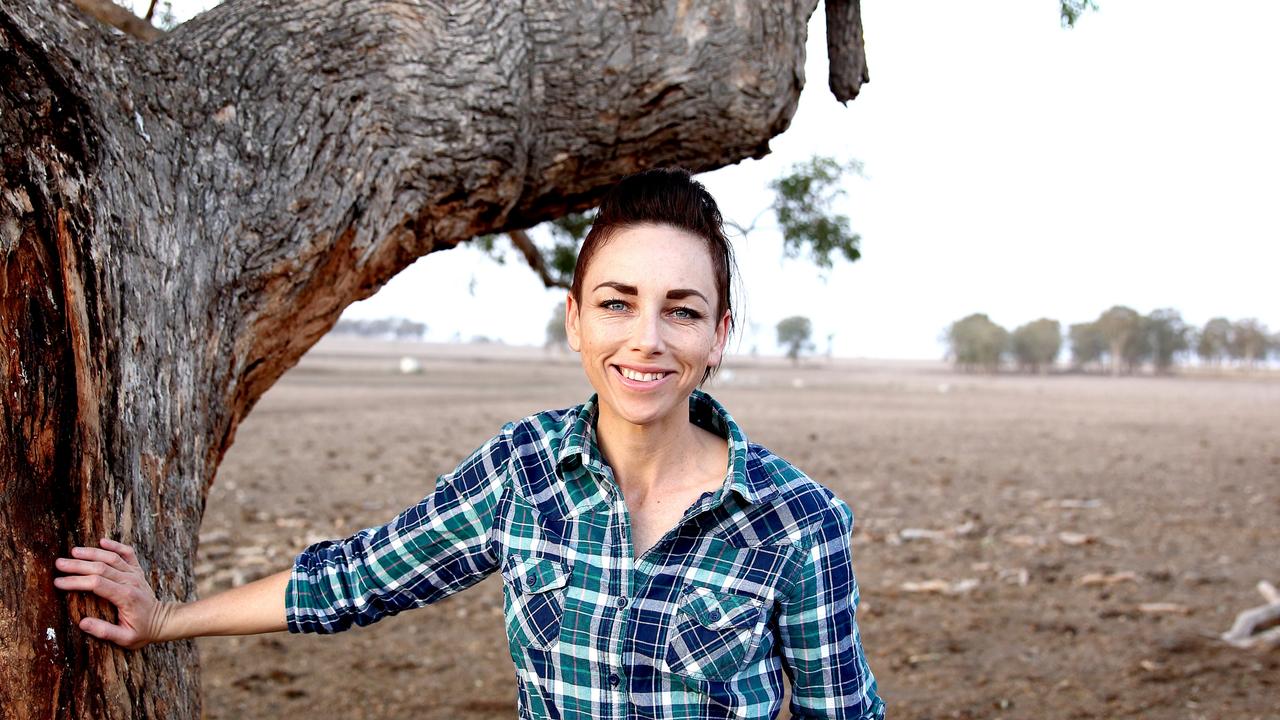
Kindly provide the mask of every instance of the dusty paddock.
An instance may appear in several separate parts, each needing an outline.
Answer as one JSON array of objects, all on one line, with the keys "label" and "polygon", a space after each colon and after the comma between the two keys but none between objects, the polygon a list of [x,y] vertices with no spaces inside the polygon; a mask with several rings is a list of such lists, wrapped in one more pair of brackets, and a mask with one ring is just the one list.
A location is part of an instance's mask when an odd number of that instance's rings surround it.
[{"label": "dusty paddock", "polygon": [[[894,718],[1276,718],[1280,694],[1280,651],[1264,655],[1227,648],[1214,639],[1242,609],[1259,604],[1258,580],[1280,581],[1280,380],[1264,378],[983,377],[951,374],[943,365],[851,361],[792,368],[784,363],[735,361],[733,379],[710,387],[753,439],[787,458],[851,503],[857,515],[855,561],[864,603],[859,617],[869,658]],[[362,345],[325,339],[266,395],[243,424],[208,498],[197,574],[202,595],[290,566],[293,555],[308,543],[381,524],[428,492],[435,480],[512,418],[579,403],[591,393],[574,356],[474,346]],[[337,717],[510,718],[516,714],[514,672],[502,632],[500,580],[494,577],[444,602],[331,637],[276,635],[200,639],[207,718]],[[970,590],[955,595],[907,591],[907,584],[936,580]],[[404,376],[396,369],[403,354],[418,357],[425,372]]]}]

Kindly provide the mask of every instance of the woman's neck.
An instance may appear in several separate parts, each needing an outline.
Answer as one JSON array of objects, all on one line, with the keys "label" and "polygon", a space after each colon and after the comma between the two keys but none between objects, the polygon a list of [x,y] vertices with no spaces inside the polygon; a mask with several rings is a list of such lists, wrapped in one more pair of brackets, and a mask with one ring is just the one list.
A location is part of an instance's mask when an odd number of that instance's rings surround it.
[{"label": "woman's neck", "polygon": [[722,476],[727,470],[727,441],[691,423],[686,409],[654,423],[636,425],[614,415],[602,403],[597,418],[597,443],[617,482],[629,502],[642,502],[650,493],[680,490],[691,485],[705,483],[708,477]]}]

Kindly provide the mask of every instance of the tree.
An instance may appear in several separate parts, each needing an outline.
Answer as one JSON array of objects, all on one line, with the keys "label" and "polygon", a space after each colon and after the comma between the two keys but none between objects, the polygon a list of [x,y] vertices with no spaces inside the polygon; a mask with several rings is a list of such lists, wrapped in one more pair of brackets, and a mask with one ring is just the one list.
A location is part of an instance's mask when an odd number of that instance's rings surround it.
[{"label": "tree", "polygon": [[1141,355],[1142,346],[1141,331],[1141,316],[1135,311],[1125,306],[1114,306],[1102,314],[1094,323],[1107,344],[1107,353],[1109,357],[1113,375],[1118,375],[1125,369],[1132,371]]},{"label": "tree", "polygon": [[1101,363],[1103,356],[1106,352],[1107,342],[1095,322],[1072,324],[1069,329],[1073,365],[1078,369],[1083,370],[1093,363]]},{"label": "tree", "polygon": [[824,272],[832,267],[831,254],[838,253],[851,263],[860,258],[860,236],[851,230],[849,218],[833,210],[834,201],[845,194],[840,182],[846,172],[861,175],[861,165],[856,162],[843,165],[831,158],[819,156],[793,166],[790,172],[772,181],[769,186],[776,193],[772,207],[784,240],[784,253],[791,258],[799,257],[807,248],[810,259]]},{"label": "tree", "polygon": [[[237,428],[259,397],[357,300],[370,296],[417,257],[481,235],[516,230],[593,206],[611,182],[640,168],[677,163],[701,172],[767,153],[769,140],[789,126],[802,85],[807,21],[817,0],[778,3],[595,2],[459,5],[376,2],[227,3],[148,43],[84,20],[68,0],[13,0],[0,10],[0,255],[5,281],[0,292],[0,502],[0,615],[9,619],[0,648],[0,706],[35,718],[199,717],[201,701],[194,642],[165,642],[129,656],[74,629],[81,616],[111,617],[108,604],[89,594],[61,595],[52,585],[55,557],[107,535],[135,545],[161,600],[189,600],[195,593],[192,566],[204,498]],[[838,100],[849,101],[866,79],[857,1],[827,0],[831,85]]]},{"label": "tree", "polygon": [[1143,319],[1143,328],[1147,338],[1147,342],[1156,372],[1165,373],[1173,366],[1176,355],[1185,352],[1190,348],[1189,336],[1192,329],[1183,320],[1179,312],[1171,308],[1155,310]]},{"label": "tree", "polygon": [[1093,0],[1060,0],[1060,12],[1061,22],[1064,27],[1074,27],[1075,24],[1084,13],[1091,10],[1095,11],[1099,8]]},{"label": "tree", "polygon": [[1250,318],[1233,323],[1228,349],[1231,357],[1236,360],[1252,366],[1266,359],[1270,339],[1266,326],[1256,319]]},{"label": "tree", "polygon": [[787,348],[787,357],[791,359],[794,364],[798,364],[798,359],[801,352],[811,350],[815,347],[810,340],[812,333],[811,321],[805,316],[793,316],[781,320],[776,327],[778,344]]},{"label": "tree", "polygon": [[983,369],[988,372],[995,372],[999,370],[1001,360],[1009,345],[1009,333],[1001,326],[993,322],[984,314],[972,314],[955,322],[949,327],[946,337],[949,344],[949,353],[958,368],[964,370]]},{"label": "tree", "polygon": [[1196,351],[1202,362],[1214,365],[1219,365],[1223,359],[1229,357],[1232,331],[1232,324],[1227,318],[1217,317],[1208,321],[1199,335],[1196,345]]},{"label": "tree", "polygon": [[407,340],[422,341],[427,331],[427,326],[423,323],[396,317],[398,318],[366,319],[339,319],[329,333],[336,335],[350,335],[369,338],[390,338],[398,340]]},{"label": "tree", "polygon": [[1022,370],[1033,373],[1039,373],[1043,367],[1051,367],[1059,354],[1062,342],[1061,327],[1059,321],[1043,318],[1023,325],[1014,330],[1011,337],[1011,346],[1014,356]]}]

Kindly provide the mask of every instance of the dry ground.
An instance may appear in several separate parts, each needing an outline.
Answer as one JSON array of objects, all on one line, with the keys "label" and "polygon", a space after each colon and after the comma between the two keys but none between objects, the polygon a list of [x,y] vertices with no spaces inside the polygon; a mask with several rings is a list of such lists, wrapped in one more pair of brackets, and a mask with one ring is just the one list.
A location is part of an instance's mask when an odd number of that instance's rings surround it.
[{"label": "dry ground", "polygon": [[[783,363],[736,360],[732,379],[710,387],[753,439],[789,459],[850,503],[858,516],[855,563],[865,602],[859,615],[864,644],[892,718],[1280,718],[1280,651],[1264,655],[1227,648],[1214,639],[1242,609],[1259,604],[1258,580],[1280,581],[1280,382],[1273,378],[994,377],[957,375],[934,363],[816,362],[796,370]],[[241,428],[208,498],[198,572],[202,595],[285,568],[304,545],[383,523],[431,490],[433,482],[510,419],[582,402],[591,393],[574,356],[479,346],[364,345],[326,338],[265,396]],[[333,717],[510,718],[516,714],[514,673],[502,629],[500,580],[496,577],[438,604],[331,637],[274,635],[200,639],[207,718]],[[974,586],[958,595],[909,591],[903,585],[933,580]],[[396,363],[406,353],[421,359],[425,373],[401,376]],[[1111,575],[1111,584],[1082,584],[1089,574]],[[1146,603],[1172,603],[1161,612],[1143,612]]]}]

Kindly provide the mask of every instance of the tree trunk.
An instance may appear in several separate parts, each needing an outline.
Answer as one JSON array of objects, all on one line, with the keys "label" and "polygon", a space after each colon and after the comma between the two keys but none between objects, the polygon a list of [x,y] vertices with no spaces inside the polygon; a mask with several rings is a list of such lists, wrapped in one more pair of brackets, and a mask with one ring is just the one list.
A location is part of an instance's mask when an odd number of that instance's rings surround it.
[{"label": "tree trunk", "polygon": [[0,380],[0,706],[0,716],[16,718],[196,718],[201,711],[197,653],[191,641],[164,643],[131,653],[89,637],[74,627],[85,614],[115,619],[111,606],[86,593],[63,594],[52,586],[54,558],[106,535],[136,546],[161,599],[194,600],[192,567],[207,490],[239,424],[262,393],[335,323],[344,306],[370,295],[415,258],[481,234],[519,229],[592,205],[610,182],[640,168],[679,163],[699,172],[767,153],[769,139],[787,127],[802,87],[806,22],[817,0],[775,3],[687,2],[397,3],[371,1],[227,2],[147,44],[80,16],[68,1],[0,3]]}]

